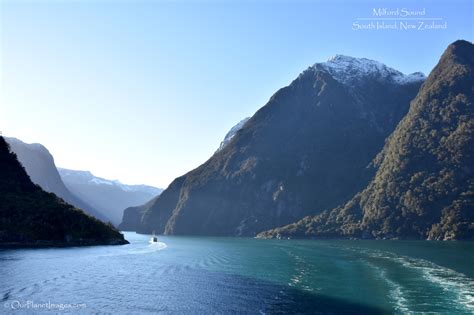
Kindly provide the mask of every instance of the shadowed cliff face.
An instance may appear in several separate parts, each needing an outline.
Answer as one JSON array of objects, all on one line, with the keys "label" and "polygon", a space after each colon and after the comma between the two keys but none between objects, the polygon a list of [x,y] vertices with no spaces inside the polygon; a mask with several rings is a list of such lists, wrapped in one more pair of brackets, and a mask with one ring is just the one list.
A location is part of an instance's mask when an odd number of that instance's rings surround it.
[{"label": "shadowed cliff face", "polygon": [[[142,207],[126,209],[122,226],[140,232],[150,232],[155,229],[157,233],[207,235],[241,235],[252,236],[263,230],[292,222],[312,213],[317,213],[336,206],[347,200],[366,185],[374,172],[368,166],[376,153],[382,149],[385,140],[408,110],[409,102],[413,99],[422,83],[422,79],[404,82],[397,81],[400,73],[372,61],[344,57],[344,64],[339,64],[337,59],[325,64],[317,64],[305,71],[287,87],[280,89],[236,134],[226,146],[198,168],[177,179],[154,201]],[[367,65],[375,67],[353,71],[355,67]],[[328,72],[328,65],[337,67]]]},{"label": "shadowed cliff face", "polygon": [[53,157],[46,147],[38,143],[28,144],[21,141],[18,138],[4,138],[9,144],[12,151],[16,154],[18,159],[26,171],[32,182],[40,186],[43,190],[53,193],[67,202],[76,207],[82,209],[87,213],[105,222],[110,222],[117,226],[121,221],[123,213],[123,209],[127,207],[141,205],[159,194],[163,190],[154,187],[143,185],[126,185],[117,181],[113,181],[93,176],[90,172],[57,168]]},{"label": "shadowed cliff face", "polygon": [[12,151],[17,155],[18,159],[27,172],[28,175],[31,179],[31,181],[38,185],[45,191],[53,193],[67,202],[85,211],[89,214],[103,221],[109,222],[111,218],[105,213],[96,209],[71,192],[64,184],[56,167],[53,156],[50,153],[43,145],[37,143],[29,144],[23,142],[15,138],[6,138],[6,140],[9,144]]},{"label": "shadowed cliff face", "polygon": [[72,246],[89,245],[124,244],[128,243],[119,232],[112,227],[103,223],[68,204],[51,193],[44,192],[39,186],[32,183],[29,177],[17,159],[15,154],[11,152],[3,137],[0,138],[0,247],[7,246]]},{"label": "shadowed cliff face", "polygon": [[260,237],[354,237],[377,238],[415,238],[444,240],[455,239],[474,239],[474,115],[473,92],[474,47],[472,43],[465,41],[457,41],[449,46],[412,103],[409,112],[389,138],[384,148],[376,158],[378,169],[376,175],[366,188],[343,206],[314,217],[308,217],[294,224],[263,233]]}]

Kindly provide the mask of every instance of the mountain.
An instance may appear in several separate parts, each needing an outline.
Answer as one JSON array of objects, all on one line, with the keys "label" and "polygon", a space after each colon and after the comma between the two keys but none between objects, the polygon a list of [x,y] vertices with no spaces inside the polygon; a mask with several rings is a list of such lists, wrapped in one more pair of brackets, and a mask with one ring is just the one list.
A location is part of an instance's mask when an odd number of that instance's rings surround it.
[{"label": "mountain", "polygon": [[147,233],[154,230],[158,233],[202,235],[235,235],[252,236],[261,231],[293,222],[306,216],[337,206],[365,187],[373,175],[374,169],[368,166],[376,153],[382,149],[385,140],[408,110],[409,102],[413,99],[424,79],[422,74],[405,75],[376,61],[339,55],[323,63],[317,63],[300,74],[290,85],[279,90],[270,99],[267,104],[255,113],[231,138],[226,145],[201,166],[174,180],[161,195],[145,205],[125,212],[121,227]]},{"label": "mountain", "polygon": [[228,144],[238,131],[242,129],[245,124],[250,118],[251,117],[247,117],[242,120],[230,129],[230,130],[225,136],[219,147],[218,151],[222,150]]},{"label": "mountain", "polygon": [[342,206],[315,216],[309,216],[296,223],[262,233],[259,237],[324,237],[428,239],[433,240],[474,239],[474,66],[474,44],[461,40],[455,42],[448,47],[411,104],[410,110],[387,141],[385,146],[375,159],[378,170],[367,187]]},{"label": "mountain", "polygon": [[[136,206],[132,206],[128,208],[123,211],[123,217],[122,222],[119,226],[119,229],[125,231],[135,231],[140,224],[142,218],[144,213],[148,212],[154,204],[157,198],[155,198],[142,205]],[[220,151],[226,146],[239,130],[241,130],[250,117],[248,117],[243,119],[238,123],[231,128],[225,136],[219,147],[216,152]]]},{"label": "mountain", "polygon": [[77,195],[73,194],[64,184],[56,167],[53,156],[50,153],[43,145],[37,143],[29,144],[23,142],[18,139],[9,137],[4,139],[9,143],[11,150],[15,153],[19,160],[26,170],[31,180],[45,191],[53,193],[67,202],[95,217],[103,221],[110,221],[109,216],[104,212],[94,208],[89,204],[80,199]]},{"label": "mountain", "polygon": [[80,171],[58,168],[59,173],[63,181],[69,190],[96,209],[101,209],[111,221],[114,225],[118,225],[122,219],[124,209],[128,207],[141,205],[155,197],[161,193],[163,189],[145,185],[129,185],[123,184],[116,180],[109,180],[95,176],[87,171]]},{"label": "mountain", "polygon": [[46,192],[32,182],[26,172],[17,159],[15,154],[10,151],[9,146],[3,137],[0,138],[0,247],[46,246],[69,246],[92,245],[115,245],[128,243],[116,229],[86,214],[82,211],[66,203],[52,193]]}]

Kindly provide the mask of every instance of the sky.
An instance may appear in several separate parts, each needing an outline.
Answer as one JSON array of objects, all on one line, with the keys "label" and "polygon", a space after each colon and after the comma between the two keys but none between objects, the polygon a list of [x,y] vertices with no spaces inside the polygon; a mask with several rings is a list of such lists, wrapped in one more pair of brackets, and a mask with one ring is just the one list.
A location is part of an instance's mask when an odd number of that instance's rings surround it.
[{"label": "sky", "polygon": [[[228,0],[124,1],[100,0],[40,1],[0,0],[0,131],[6,136],[16,137],[28,143],[38,142],[46,146],[53,155],[57,166],[66,168],[91,171],[94,175],[131,184],[147,184],[165,188],[175,178],[202,164],[215,152],[224,136],[231,127],[263,106],[278,89],[287,85],[309,66],[337,54],[375,59],[405,73],[421,71],[428,75],[447,45],[458,39],[473,40],[473,1],[448,0],[444,1],[378,1]],[[353,23],[371,22],[374,8],[425,10],[421,22],[447,23],[445,29],[411,30],[356,30]]]}]

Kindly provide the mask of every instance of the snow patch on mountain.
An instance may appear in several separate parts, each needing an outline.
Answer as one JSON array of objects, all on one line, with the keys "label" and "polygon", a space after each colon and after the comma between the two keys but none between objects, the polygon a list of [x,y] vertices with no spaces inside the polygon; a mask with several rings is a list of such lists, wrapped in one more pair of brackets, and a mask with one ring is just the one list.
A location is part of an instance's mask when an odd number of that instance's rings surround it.
[{"label": "snow patch on mountain", "polygon": [[91,172],[87,171],[73,170],[61,168],[58,168],[59,173],[63,179],[72,178],[75,182],[85,184],[106,185],[111,186],[115,186],[124,191],[128,191],[132,192],[139,191],[144,191],[150,194],[155,195],[161,192],[163,190],[158,188],[146,185],[129,185],[121,183],[119,180],[110,180],[94,176]]},{"label": "snow patch on mountain", "polygon": [[247,117],[242,120],[237,124],[230,129],[230,130],[226,135],[220,145],[217,151],[219,151],[223,149],[229,143],[239,130],[241,130],[246,123],[250,118],[251,117]]},{"label": "snow patch on mountain", "polygon": [[112,181],[106,180],[99,178],[93,178],[88,181],[91,183],[100,184],[111,185],[111,186],[115,184]]},{"label": "snow patch on mountain", "polygon": [[415,82],[423,81],[427,78],[423,73],[417,72],[406,75],[399,71],[389,67],[382,63],[377,61],[364,58],[358,58],[342,55],[335,55],[327,60],[326,62],[313,64],[315,65],[309,68],[315,71],[322,70],[327,72],[336,80],[344,84],[349,85],[365,80],[369,78],[381,81],[389,81],[403,85]]}]

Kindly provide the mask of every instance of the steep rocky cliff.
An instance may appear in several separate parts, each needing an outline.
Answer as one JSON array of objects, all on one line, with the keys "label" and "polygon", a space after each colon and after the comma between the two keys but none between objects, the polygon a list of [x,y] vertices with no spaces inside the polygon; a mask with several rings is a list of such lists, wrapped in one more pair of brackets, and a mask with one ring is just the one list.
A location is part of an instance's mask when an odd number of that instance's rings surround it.
[{"label": "steep rocky cliff", "polygon": [[368,238],[405,238],[447,240],[454,239],[474,239],[474,233],[474,74],[474,45],[466,41],[457,41],[448,47],[412,103],[409,112],[389,138],[384,148],[378,155],[375,161],[378,169],[376,175],[366,188],[344,205],[318,215],[307,217],[296,223],[262,233],[258,237],[345,237]]},{"label": "steep rocky cliff", "polygon": [[378,62],[367,59],[337,56],[328,61],[316,64],[305,71],[287,87],[281,89],[272,96],[268,103],[249,119],[224,147],[198,168],[177,179],[157,198],[145,206],[126,210],[121,227],[142,232],[150,232],[154,230],[158,233],[204,235],[243,235],[252,236],[263,230],[289,223],[308,215],[332,208],[347,200],[366,185],[373,175],[373,169],[368,166],[373,158],[383,147],[385,140],[408,110],[409,102],[413,99],[424,79],[422,74],[405,75]]}]

